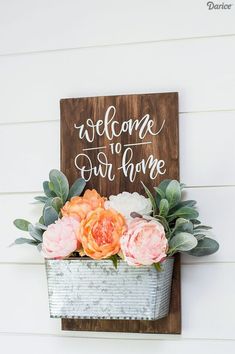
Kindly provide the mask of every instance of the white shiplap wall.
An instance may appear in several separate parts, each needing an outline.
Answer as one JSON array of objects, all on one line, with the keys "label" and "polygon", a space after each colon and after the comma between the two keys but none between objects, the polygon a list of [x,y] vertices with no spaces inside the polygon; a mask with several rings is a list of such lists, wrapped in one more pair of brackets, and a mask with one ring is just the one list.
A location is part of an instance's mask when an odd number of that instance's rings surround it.
[{"label": "white shiplap wall", "polygon": [[[235,49],[235,10],[208,11],[206,1],[196,0],[161,1],[153,0],[49,0],[10,0],[6,1],[0,0],[0,204],[1,226],[0,249],[0,347],[3,354],[26,353],[65,354],[84,353],[160,353],[233,353],[235,349],[235,313],[234,294],[235,262],[234,211],[235,189],[235,73],[234,69]],[[12,219],[21,216],[35,221],[39,214],[39,206],[29,204],[41,187],[41,181],[46,178],[50,168],[59,168],[59,98],[130,93],[165,92],[178,90],[180,99],[180,158],[181,180],[188,184],[187,197],[198,199],[202,221],[214,226],[214,234],[221,244],[220,251],[215,255],[201,259],[182,257],[182,336],[79,332],[60,332],[60,321],[49,318],[46,281],[42,258],[32,247],[12,248],[6,247],[19,235],[12,225]]]}]

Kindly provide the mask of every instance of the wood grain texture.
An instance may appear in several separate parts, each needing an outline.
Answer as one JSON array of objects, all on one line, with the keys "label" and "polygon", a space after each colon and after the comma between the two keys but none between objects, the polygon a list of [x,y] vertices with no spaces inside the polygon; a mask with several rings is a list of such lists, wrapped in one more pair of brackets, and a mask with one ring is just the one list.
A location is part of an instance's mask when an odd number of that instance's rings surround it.
[{"label": "wood grain texture", "polygon": [[[79,167],[88,166],[87,157],[83,154],[88,154],[94,168],[99,165],[97,150],[85,150],[91,148],[102,147],[108,162],[112,164],[112,176],[116,177],[108,182],[107,176],[95,176],[92,169],[92,176],[88,176],[90,172],[86,172],[83,176],[87,178],[87,187],[96,189],[103,195],[107,196],[124,191],[144,193],[141,181],[145,183],[150,189],[158,184],[162,179],[169,178],[179,179],[179,144],[178,121],[178,93],[160,93],[154,94],[110,96],[68,99],[61,100],[61,169],[68,177],[70,183],[82,175],[80,170],[75,165],[76,160]],[[180,286],[180,259],[177,255],[174,270],[172,288],[170,312],[167,318],[156,321],[116,320],[76,320],[62,319],[62,329],[66,330],[127,332],[160,333],[181,333]],[[78,136],[79,130],[74,127],[83,124],[87,125],[87,119],[90,118],[97,123],[99,119],[104,121],[105,111],[111,106],[116,107],[116,112],[113,121],[118,120],[116,127],[120,127],[120,123],[134,119],[140,119],[148,113],[154,124],[151,131],[160,133],[154,136],[148,132],[145,136],[140,138],[139,129],[133,129],[130,135],[127,130],[119,136],[109,140],[106,134],[95,135],[95,140],[91,142]],[[147,161],[150,155],[159,160],[164,160],[165,165],[156,176],[156,178],[150,179],[150,169],[142,170],[136,175],[133,181],[130,177],[130,170],[128,166],[128,173],[124,172],[123,165],[123,156],[126,149],[131,149],[130,154],[127,160],[135,167],[142,161]],[[111,144],[121,143],[121,153],[113,153]],[[79,154],[83,155],[76,159]]]}]

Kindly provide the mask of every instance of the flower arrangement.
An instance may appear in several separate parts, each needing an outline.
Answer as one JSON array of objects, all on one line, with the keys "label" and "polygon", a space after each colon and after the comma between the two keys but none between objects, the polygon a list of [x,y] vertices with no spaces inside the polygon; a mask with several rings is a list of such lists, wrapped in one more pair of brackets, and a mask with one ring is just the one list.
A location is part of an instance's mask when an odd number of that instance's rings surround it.
[{"label": "flower arrangement", "polygon": [[23,219],[17,219],[13,222],[17,228],[29,232],[30,238],[17,238],[14,244],[28,244],[36,246],[46,259],[66,259],[70,257],[81,257],[86,256],[96,260],[111,259],[116,267],[119,259],[123,259],[127,264],[132,266],[153,265],[160,271],[162,261],[178,252],[187,253],[194,256],[203,256],[212,254],[218,250],[219,244],[214,240],[208,237],[208,231],[211,227],[202,225],[198,218],[199,214],[196,208],[196,201],[192,200],[182,201],[182,191],[185,186],[177,181],[168,179],[163,181],[155,188],[153,193],[143,185],[147,197],[136,193],[123,192],[117,195],[107,198],[102,196],[95,190],[86,189],[82,196],[86,183],[82,178],[77,179],[70,188],[66,176],[61,172],[54,169],[49,172],[49,181],[43,182],[44,195],[35,197],[36,202],[44,204],[42,215],[35,225]]}]

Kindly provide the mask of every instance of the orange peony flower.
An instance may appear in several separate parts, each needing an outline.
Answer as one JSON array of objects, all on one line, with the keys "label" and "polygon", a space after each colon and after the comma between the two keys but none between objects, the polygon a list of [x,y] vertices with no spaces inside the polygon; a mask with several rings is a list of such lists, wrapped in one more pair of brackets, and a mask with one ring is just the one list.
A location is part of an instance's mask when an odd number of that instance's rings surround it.
[{"label": "orange peony flower", "polygon": [[63,216],[69,216],[77,218],[80,221],[84,219],[90,211],[91,211],[99,207],[103,207],[104,205],[105,198],[100,196],[95,189],[91,190],[87,189],[83,197],[77,196],[73,197],[70,201],[67,202],[61,210]]},{"label": "orange peony flower", "polygon": [[89,213],[86,219],[81,222],[81,227],[79,230],[78,238],[81,242],[83,247],[84,253],[88,256],[94,259],[102,259],[107,258],[113,255],[118,253],[120,249],[120,238],[123,234],[126,229],[125,219],[121,214],[111,209],[106,210],[102,208],[97,208],[97,209]]}]

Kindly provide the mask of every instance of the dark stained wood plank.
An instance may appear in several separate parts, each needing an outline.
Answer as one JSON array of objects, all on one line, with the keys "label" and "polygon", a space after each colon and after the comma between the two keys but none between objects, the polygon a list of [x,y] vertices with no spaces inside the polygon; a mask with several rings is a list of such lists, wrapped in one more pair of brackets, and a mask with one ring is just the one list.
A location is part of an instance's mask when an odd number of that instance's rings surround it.
[{"label": "dark stained wood plank", "polygon": [[[178,114],[178,93],[161,93],[154,94],[111,96],[65,99],[61,100],[61,169],[68,177],[70,183],[80,176],[87,178],[87,187],[96,189],[103,195],[107,196],[121,192],[125,190],[131,192],[136,191],[144,194],[141,180],[150,188],[156,186],[162,179],[169,178],[179,179],[179,149]],[[62,319],[62,330],[99,331],[179,334],[181,330],[180,277],[180,257],[176,256],[173,278],[170,311],[166,318],[156,321],[116,320],[86,320]],[[95,175],[94,170],[98,166],[103,169],[101,175]],[[92,126],[99,121],[98,133],[93,131]],[[144,162],[151,160],[151,154],[153,158],[152,164],[143,167]],[[118,136],[110,136],[114,133],[119,134],[121,125],[124,131]],[[102,134],[105,120],[107,121],[106,128],[106,134]],[[132,168],[139,170],[135,175],[130,173]],[[80,171],[84,165],[87,172]],[[134,129],[135,124],[139,124],[138,129]],[[105,173],[104,163],[107,164]],[[103,147],[97,151],[96,147]],[[121,151],[114,152],[121,147]],[[108,115],[107,109],[111,107]],[[113,123],[114,129],[110,129]],[[94,132],[94,139],[91,137]]]}]

